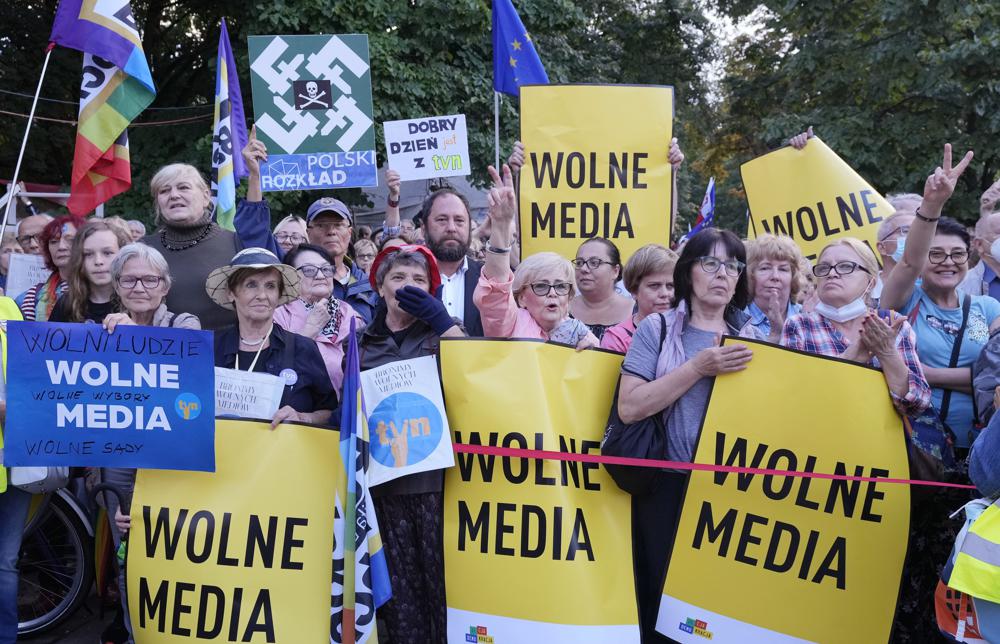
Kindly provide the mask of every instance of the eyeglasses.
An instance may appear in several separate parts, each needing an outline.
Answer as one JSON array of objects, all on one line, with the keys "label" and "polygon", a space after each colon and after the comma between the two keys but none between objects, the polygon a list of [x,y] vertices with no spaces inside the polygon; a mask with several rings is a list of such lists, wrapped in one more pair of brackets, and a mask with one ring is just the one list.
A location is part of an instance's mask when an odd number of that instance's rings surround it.
[{"label": "eyeglasses", "polygon": [[910,230],[910,226],[906,225],[904,226],[900,226],[893,229],[878,241],[885,241],[894,234],[898,232],[902,236],[907,236]]},{"label": "eyeglasses", "polygon": [[530,284],[530,288],[535,295],[541,297],[546,297],[553,289],[558,296],[564,296],[569,294],[572,286],[570,283],[564,282],[557,282],[553,284],[542,282]]},{"label": "eyeglasses", "polygon": [[320,273],[325,277],[331,277],[335,274],[335,270],[334,266],[327,264],[320,266],[306,264],[297,268],[305,277],[314,278]]},{"label": "eyeglasses", "polygon": [[724,268],[727,275],[731,277],[738,277],[745,268],[746,264],[736,259],[722,260],[712,256],[702,256],[697,259],[703,271],[710,274],[715,274]]},{"label": "eyeglasses", "polygon": [[337,231],[342,231],[350,228],[350,224],[345,221],[340,221],[336,222],[312,223],[308,224],[308,228],[320,230],[325,233],[332,230]]},{"label": "eyeglasses", "polygon": [[355,258],[357,260],[367,260],[374,259],[375,255],[376,254],[370,253],[363,253],[361,254],[357,254]]},{"label": "eyeglasses", "polygon": [[162,277],[150,275],[141,276],[142,277],[128,276],[119,278],[118,282],[121,287],[127,290],[133,290],[141,282],[144,288],[149,289],[157,288],[163,279]]},{"label": "eyeglasses", "polygon": [[16,238],[16,241],[22,246],[26,246],[33,243],[41,243],[41,233],[30,235],[24,235]]},{"label": "eyeglasses", "polygon": [[279,233],[274,235],[275,240],[279,242],[286,242],[290,241],[295,244],[299,244],[304,243],[307,239],[306,237],[300,234]]},{"label": "eyeglasses", "polygon": [[943,264],[949,257],[953,263],[957,265],[965,264],[968,260],[970,254],[965,250],[956,250],[949,253],[939,249],[934,249],[928,252],[928,260],[934,264]]},{"label": "eyeglasses", "polygon": [[869,270],[855,262],[847,261],[843,261],[832,265],[824,263],[817,264],[812,269],[813,274],[817,277],[827,277],[832,270],[839,276],[846,276],[858,270],[871,274]]},{"label": "eyeglasses", "polygon": [[577,258],[570,261],[576,269],[580,269],[585,265],[592,271],[597,270],[602,264],[615,265],[615,263],[610,261],[602,260],[596,257],[586,258],[588,259]]}]

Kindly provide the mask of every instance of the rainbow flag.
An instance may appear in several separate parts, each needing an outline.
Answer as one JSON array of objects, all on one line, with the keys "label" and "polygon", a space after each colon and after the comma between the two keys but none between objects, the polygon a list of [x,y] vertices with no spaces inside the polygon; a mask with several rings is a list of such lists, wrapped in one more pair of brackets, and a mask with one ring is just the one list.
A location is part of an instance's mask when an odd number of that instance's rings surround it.
[{"label": "rainbow flag", "polygon": [[84,52],[80,105],[70,195],[67,206],[71,213],[81,215],[89,213],[98,205],[131,188],[131,176],[126,127],[154,100],[156,92],[129,3],[120,1],[108,3],[97,0],[60,0],[50,38],[50,42]]},{"label": "rainbow flag", "polygon": [[391,598],[390,580],[373,504],[366,480],[369,433],[360,384],[360,368],[354,317],[352,318],[344,372],[340,433],[340,449],[347,477],[337,489],[334,528],[333,578],[331,612],[331,644],[358,644],[378,641],[375,614],[375,610]]},{"label": "rainbow flag", "polygon": [[225,20],[221,24],[217,63],[212,158],[212,195],[215,202],[215,219],[220,226],[228,230],[235,230],[234,219],[236,208],[236,189],[241,179],[249,174],[240,151],[247,145],[248,139],[237,70],[232,53]]}]

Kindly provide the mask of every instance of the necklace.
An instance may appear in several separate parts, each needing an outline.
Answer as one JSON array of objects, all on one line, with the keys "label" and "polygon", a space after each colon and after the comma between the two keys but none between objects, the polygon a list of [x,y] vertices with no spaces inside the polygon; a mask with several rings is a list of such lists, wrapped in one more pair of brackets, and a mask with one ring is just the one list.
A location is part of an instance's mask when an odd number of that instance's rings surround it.
[{"label": "necklace", "polygon": [[168,243],[166,229],[161,230],[160,235],[161,243],[165,249],[172,251],[182,251],[193,247],[206,238],[212,230],[212,226],[210,222],[199,235],[193,239],[185,241],[180,244],[176,245]]},{"label": "necklace", "polygon": [[253,341],[247,340],[240,336],[240,342],[249,346],[259,346],[263,344],[266,340],[269,334],[265,334],[259,341]]}]

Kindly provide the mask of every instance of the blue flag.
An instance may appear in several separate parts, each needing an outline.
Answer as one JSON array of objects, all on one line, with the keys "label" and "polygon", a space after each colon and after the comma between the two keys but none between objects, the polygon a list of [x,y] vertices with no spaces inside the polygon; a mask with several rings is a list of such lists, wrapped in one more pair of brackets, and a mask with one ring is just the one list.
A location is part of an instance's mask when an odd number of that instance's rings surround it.
[{"label": "blue flag", "polygon": [[518,97],[520,86],[524,84],[548,84],[548,78],[530,37],[510,0],[492,0],[492,26],[494,77],[494,91]]},{"label": "blue flag", "polygon": [[215,217],[218,224],[228,230],[234,230],[234,218],[236,206],[236,188],[240,180],[248,174],[241,151],[247,145],[248,139],[237,70],[233,57],[226,25],[224,18],[221,25],[218,50],[212,156],[212,195],[216,205]]},{"label": "blue flag", "polygon": [[715,199],[715,186],[714,177],[711,177],[697,218],[694,227],[682,238],[681,242],[685,241],[702,230],[712,226],[714,221]]},{"label": "blue flag", "polygon": [[391,598],[391,585],[374,507],[366,479],[369,457],[367,420],[360,383],[360,367],[355,324],[356,320],[352,318],[345,359],[340,426],[340,449],[347,479],[338,484],[334,526],[334,580],[332,586],[331,625],[331,641],[346,644],[377,642],[375,610]]}]

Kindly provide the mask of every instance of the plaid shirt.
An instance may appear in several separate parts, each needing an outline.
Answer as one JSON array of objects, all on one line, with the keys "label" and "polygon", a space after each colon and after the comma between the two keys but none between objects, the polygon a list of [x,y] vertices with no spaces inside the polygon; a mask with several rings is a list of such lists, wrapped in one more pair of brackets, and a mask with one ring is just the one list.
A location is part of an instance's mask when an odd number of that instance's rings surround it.
[{"label": "plaid shirt", "polygon": [[[801,313],[787,318],[782,331],[781,345],[806,352],[835,357],[839,356],[847,350],[849,344],[844,336],[824,317],[816,313]],[[908,371],[908,392],[903,398],[889,391],[895,408],[902,415],[912,417],[918,415],[931,404],[931,390],[924,375],[916,350],[916,338],[913,330],[908,321],[904,321],[896,339],[896,347],[904,361]],[[873,358],[867,365],[880,369],[877,358]],[[891,316],[893,321],[899,317],[894,311]]]}]

